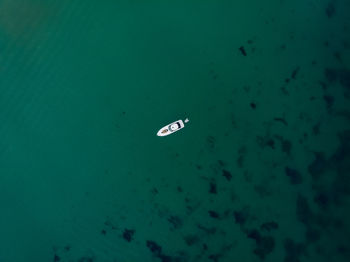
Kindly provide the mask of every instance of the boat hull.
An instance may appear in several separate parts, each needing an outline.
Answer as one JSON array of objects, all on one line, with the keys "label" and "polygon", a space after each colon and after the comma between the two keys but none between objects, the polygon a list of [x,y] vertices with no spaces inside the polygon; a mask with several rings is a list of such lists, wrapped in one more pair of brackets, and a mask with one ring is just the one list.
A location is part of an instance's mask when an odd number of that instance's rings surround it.
[{"label": "boat hull", "polygon": [[167,125],[163,127],[157,132],[157,136],[166,136],[178,131],[179,130],[183,128],[184,128],[184,122],[182,120],[178,120],[174,122]]}]

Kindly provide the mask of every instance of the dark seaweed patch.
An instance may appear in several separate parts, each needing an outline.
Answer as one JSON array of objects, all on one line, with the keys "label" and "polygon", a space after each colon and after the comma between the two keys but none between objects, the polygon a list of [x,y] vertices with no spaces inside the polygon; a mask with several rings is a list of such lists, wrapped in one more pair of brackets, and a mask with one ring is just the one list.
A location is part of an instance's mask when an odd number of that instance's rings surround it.
[{"label": "dark seaweed patch", "polygon": [[301,173],[295,169],[293,169],[287,166],[286,168],[285,166],[285,174],[289,177],[290,181],[291,184],[294,185],[301,184],[303,180],[302,177]]},{"label": "dark seaweed patch", "polygon": [[219,254],[212,254],[208,256],[208,259],[213,261],[214,262],[218,262],[220,257],[222,256]]},{"label": "dark seaweed patch", "polygon": [[247,54],[244,47],[242,45],[239,49],[239,50],[243,56],[247,56]]},{"label": "dark seaweed patch", "polygon": [[276,117],[275,116],[274,121],[280,122],[286,126],[288,126],[288,125],[287,121],[283,118],[279,117]]},{"label": "dark seaweed patch", "polygon": [[92,262],[95,260],[91,257],[80,257],[82,258],[78,259],[78,262]]},{"label": "dark seaweed patch", "polygon": [[208,136],[206,140],[207,143],[209,148],[211,151],[214,150],[215,146],[215,142],[216,142],[214,137],[212,136]]},{"label": "dark seaweed patch", "polygon": [[243,208],[242,210],[238,211],[234,211],[234,215],[235,223],[241,226],[243,226],[247,221],[249,217],[249,212],[247,208]]},{"label": "dark seaweed patch", "polygon": [[155,255],[160,255],[162,251],[162,247],[156,243],[157,242],[151,240],[147,240],[146,243],[146,245],[151,252]]},{"label": "dark seaweed patch", "polygon": [[319,135],[320,131],[320,122],[316,123],[314,126],[313,124],[312,131],[313,135],[315,136]]},{"label": "dark seaweed patch", "polygon": [[254,254],[256,254],[259,258],[263,260],[269,254],[274,250],[275,246],[275,241],[273,237],[269,236],[264,236],[266,237],[262,237],[260,241],[257,245],[257,246],[254,250]]},{"label": "dark seaweed patch", "polygon": [[187,245],[190,246],[191,246],[197,243],[198,241],[199,243],[199,237],[195,235],[188,235],[184,237],[184,239]]},{"label": "dark seaweed patch", "polygon": [[312,243],[317,241],[319,240],[321,236],[320,231],[319,231],[316,229],[309,227],[308,227],[306,231],[305,236],[308,242]]},{"label": "dark seaweed patch", "polygon": [[330,1],[327,6],[325,10],[326,16],[329,18],[333,17],[335,13],[335,9],[334,2],[332,1]]},{"label": "dark seaweed patch", "polygon": [[200,224],[197,224],[197,227],[201,230],[205,232],[206,234],[211,235],[215,234],[217,230],[217,228],[215,227],[206,227]]},{"label": "dark seaweed patch", "polygon": [[300,260],[300,256],[306,253],[306,248],[304,244],[295,242],[291,239],[290,238],[286,238],[284,241],[285,257],[284,261],[287,262],[299,262]]},{"label": "dark seaweed patch", "polygon": [[315,158],[312,163],[308,166],[308,170],[311,175],[312,175],[313,179],[317,179],[325,172],[328,167],[328,164],[326,159],[323,153],[321,152],[315,152],[314,154]]},{"label": "dark seaweed patch", "polygon": [[274,140],[269,136],[267,135],[265,136],[257,136],[256,139],[258,145],[263,149],[267,146],[273,149],[275,148],[275,144]]},{"label": "dark seaweed patch", "polygon": [[172,262],[173,260],[174,259],[170,256],[162,254],[161,253],[158,257],[161,261],[162,262]]},{"label": "dark seaweed patch", "polygon": [[328,194],[325,192],[321,192],[319,193],[314,197],[314,201],[318,206],[318,207],[322,209],[326,209],[327,208],[330,201]]},{"label": "dark seaweed patch", "polygon": [[279,226],[277,222],[271,221],[270,222],[266,222],[261,225],[260,228],[263,230],[270,232],[271,230],[275,230],[279,228]]},{"label": "dark seaweed patch", "polygon": [[208,211],[209,216],[213,218],[219,218],[219,214],[215,211],[209,210],[211,211]]},{"label": "dark seaweed patch", "polygon": [[262,237],[258,230],[254,229],[252,230],[247,233],[247,237],[255,240],[257,243],[261,241]]},{"label": "dark seaweed patch", "polygon": [[256,247],[253,252],[256,255],[262,260],[266,258],[265,257],[273,251],[275,247],[275,241],[273,237],[269,236],[262,236],[257,229],[253,229],[253,230],[247,232],[247,237],[252,239],[255,240],[256,246]]},{"label": "dark seaweed patch", "polygon": [[232,176],[230,172],[224,169],[222,170],[222,174],[229,182],[232,178]]},{"label": "dark seaweed patch", "polygon": [[173,229],[177,229],[181,227],[183,224],[182,219],[180,217],[173,215],[169,217],[168,220],[170,224],[171,222]]},{"label": "dark seaweed patch", "polygon": [[292,71],[291,78],[295,80],[298,73],[300,69],[300,67],[298,66]]},{"label": "dark seaweed patch", "polygon": [[308,201],[305,197],[300,194],[298,194],[296,206],[296,214],[299,221],[306,225],[310,225],[313,220],[314,217],[310,207]]},{"label": "dark seaweed patch", "polygon": [[177,186],[177,191],[179,192],[183,192],[183,190],[181,186]]},{"label": "dark seaweed patch", "polygon": [[131,229],[124,229],[123,236],[123,237],[126,241],[131,242],[132,239],[135,232],[135,230]]},{"label": "dark seaweed patch", "polygon": [[53,260],[55,262],[57,262],[61,260],[61,258],[56,254],[55,253]]},{"label": "dark seaweed patch", "polygon": [[209,191],[210,194],[217,194],[217,187],[215,183],[214,182],[210,182],[210,186]]},{"label": "dark seaweed patch", "polygon": [[328,82],[331,83],[336,81],[337,79],[337,74],[336,70],[328,68],[327,67],[324,71],[324,75]]}]

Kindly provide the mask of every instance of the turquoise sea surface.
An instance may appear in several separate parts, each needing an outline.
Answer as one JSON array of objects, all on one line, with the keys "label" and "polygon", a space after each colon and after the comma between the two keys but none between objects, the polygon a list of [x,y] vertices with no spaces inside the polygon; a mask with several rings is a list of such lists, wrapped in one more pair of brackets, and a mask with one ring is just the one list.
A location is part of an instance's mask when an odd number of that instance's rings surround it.
[{"label": "turquoise sea surface", "polygon": [[[75,0],[0,0],[0,262],[211,262],[282,261],[287,262],[320,261],[350,261],[350,16],[350,1],[346,0],[186,0],[169,1],[143,0]],[[190,118],[184,129],[165,137],[155,135],[160,128],[174,121]]]}]

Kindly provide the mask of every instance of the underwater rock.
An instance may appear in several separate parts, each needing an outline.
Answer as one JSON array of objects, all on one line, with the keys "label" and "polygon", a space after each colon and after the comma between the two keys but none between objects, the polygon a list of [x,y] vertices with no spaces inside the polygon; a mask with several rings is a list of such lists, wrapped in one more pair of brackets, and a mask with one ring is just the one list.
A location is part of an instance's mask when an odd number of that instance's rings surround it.
[{"label": "underwater rock", "polygon": [[295,169],[293,169],[287,166],[286,168],[285,166],[285,174],[289,177],[291,185],[296,185],[301,184],[303,180],[302,177],[301,173]]}]

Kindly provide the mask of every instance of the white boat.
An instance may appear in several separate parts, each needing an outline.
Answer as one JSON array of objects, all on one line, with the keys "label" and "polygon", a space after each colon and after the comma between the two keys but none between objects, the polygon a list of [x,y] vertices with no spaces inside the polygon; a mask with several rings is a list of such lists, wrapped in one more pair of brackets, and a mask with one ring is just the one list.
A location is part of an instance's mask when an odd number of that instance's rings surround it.
[{"label": "white boat", "polygon": [[184,121],[180,120],[178,120],[163,127],[157,132],[157,136],[166,136],[171,134],[185,127],[184,123],[190,122],[188,121],[190,120],[186,118]]}]

